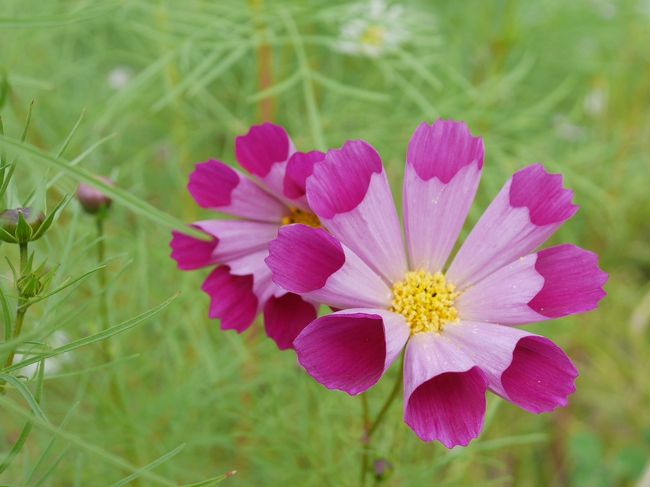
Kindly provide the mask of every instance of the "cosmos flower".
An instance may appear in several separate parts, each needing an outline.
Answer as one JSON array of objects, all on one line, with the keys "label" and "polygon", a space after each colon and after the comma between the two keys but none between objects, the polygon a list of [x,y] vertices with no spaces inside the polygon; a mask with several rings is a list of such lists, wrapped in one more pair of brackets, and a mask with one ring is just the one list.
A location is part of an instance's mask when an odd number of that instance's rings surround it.
[{"label": "cosmos flower", "polygon": [[337,47],[340,52],[356,55],[362,55],[370,57],[379,57],[382,53],[393,51],[409,38],[409,32],[406,27],[403,17],[403,10],[401,5],[390,6],[383,0],[370,0],[370,1],[353,5],[346,14],[351,19],[340,28],[340,39]]},{"label": "cosmos flower", "polygon": [[193,227],[204,232],[211,240],[201,240],[180,232],[173,232],[171,257],[177,261],[180,270],[190,270],[216,266],[201,287],[211,298],[209,317],[221,320],[221,329],[233,329],[241,333],[251,325],[259,313],[263,313],[266,332],[277,344],[280,349],[290,348],[294,338],[303,327],[317,316],[317,304],[285,291],[272,282],[271,273],[263,261],[268,253],[268,243],[276,237],[278,230],[282,225],[297,223],[319,226],[319,221],[310,210],[305,197],[305,181],[316,163],[325,156],[316,150],[308,153],[297,152],[284,128],[268,123],[251,127],[247,135],[236,137],[236,156],[239,164],[249,172],[247,176],[223,163],[213,160],[197,164],[189,179],[188,189],[199,206],[240,218],[235,220],[206,220],[193,223]]},{"label": "cosmos flower", "polygon": [[466,445],[481,432],[485,413],[487,389],[529,412],[542,413],[567,404],[578,372],[564,352],[546,338],[523,331],[517,325],[562,317],[594,309],[605,294],[602,287],[608,276],[597,267],[597,255],[567,243],[535,252],[578,209],[572,202],[572,192],[563,188],[561,175],[550,174],[538,163],[516,172],[497,195],[459,249],[451,263],[447,264],[477,189],[484,161],[483,140],[472,136],[464,123],[440,120],[432,125],[420,124],[409,143],[404,181],[403,200],[406,243],[380,155],[365,141],[349,141],[340,149],[329,151],[307,180],[307,199],[325,229],[294,225],[282,227],[266,261],[278,286],[341,310],[312,321],[293,342],[301,365],[322,385],[356,395],[374,386],[405,348],[403,368],[404,392],[404,420],[423,441],[440,440],[445,446]]}]

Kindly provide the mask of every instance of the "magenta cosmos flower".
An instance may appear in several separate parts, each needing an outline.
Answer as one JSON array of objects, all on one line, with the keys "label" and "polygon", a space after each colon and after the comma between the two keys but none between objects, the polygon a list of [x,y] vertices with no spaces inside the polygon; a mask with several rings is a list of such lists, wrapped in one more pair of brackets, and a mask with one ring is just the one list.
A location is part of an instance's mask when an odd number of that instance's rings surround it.
[{"label": "magenta cosmos flower", "polygon": [[485,212],[447,267],[447,263],[477,189],[484,160],[483,140],[472,136],[464,123],[440,120],[432,125],[422,124],[417,128],[408,146],[403,193],[406,246],[386,175],[378,153],[365,141],[349,141],[340,149],[330,151],[314,169],[306,184],[308,203],[328,231],[297,225],[284,226],[270,248],[268,262],[275,282],[283,288],[341,310],[311,322],[293,342],[301,365],[322,385],[354,395],[365,391],[376,383],[404,349],[404,420],[423,441],[440,440],[445,446],[466,445],[479,434],[483,424],[487,389],[530,412],[542,413],[566,404],[578,372],[566,355],[548,339],[524,331],[514,326],[592,310],[606,293],[601,289],[608,276],[598,268],[596,255],[572,245],[561,245],[532,253],[578,210],[572,203],[572,192],[563,188],[561,176],[548,174],[540,164],[532,165],[514,174]]},{"label": "magenta cosmos flower", "polygon": [[195,238],[180,232],[173,232],[172,255],[181,270],[192,270],[210,266],[216,266],[202,285],[202,290],[211,297],[209,317],[221,319],[221,328],[242,332],[250,326],[259,313],[263,312],[266,332],[281,349],[290,348],[294,339],[306,324],[316,318],[318,305],[313,301],[281,289],[271,279],[271,273],[264,261],[268,253],[268,243],[275,238],[281,225],[297,223],[319,226],[318,220],[309,208],[305,196],[305,181],[318,161],[323,160],[324,154],[317,151],[306,153],[297,152],[285,130],[281,127],[267,123],[259,126],[253,126],[247,134],[236,138],[236,156],[238,161],[252,176],[247,176],[223,163],[213,160],[197,164],[189,179],[188,189],[199,206],[241,218],[241,220],[208,220],[196,222],[192,225],[210,237],[209,241]]}]

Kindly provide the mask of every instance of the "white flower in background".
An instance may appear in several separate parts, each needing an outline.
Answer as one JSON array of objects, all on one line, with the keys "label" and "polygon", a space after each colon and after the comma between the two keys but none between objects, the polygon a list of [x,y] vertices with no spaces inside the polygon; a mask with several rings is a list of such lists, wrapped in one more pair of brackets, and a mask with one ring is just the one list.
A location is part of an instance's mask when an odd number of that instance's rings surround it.
[{"label": "white flower in background", "polygon": [[[57,373],[61,370],[65,363],[69,362],[70,358],[69,354],[61,354],[45,359],[45,375],[53,375]],[[68,344],[70,340],[66,333],[60,331],[56,331],[50,336],[48,340],[50,348],[54,349]],[[20,375],[31,377],[35,375],[38,367],[38,363],[34,363],[26,366],[20,369]],[[32,356],[31,354],[16,354],[14,362],[18,363]]]},{"label": "white flower in background", "polygon": [[383,0],[371,0],[367,2],[354,4],[346,14],[349,19],[340,29],[340,39],[337,46],[339,51],[349,54],[377,57],[383,53],[393,51],[410,37],[403,18],[403,9],[401,5],[390,5]]},{"label": "white flower in background", "polygon": [[616,16],[618,12],[618,8],[615,2],[611,0],[591,0],[591,3],[596,13],[606,20],[611,20]]},{"label": "white flower in background", "polygon": [[131,79],[133,74],[131,69],[127,67],[123,66],[118,66],[109,72],[107,79],[108,85],[113,89],[117,91],[122,89],[126,87]]},{"label": "white flower in background", "polygon": [[584,128],[571,122],[567,116],[560,114],[554,116],[553,121],[553,125],[556,133],[559,138],[569,141],[576,141],[582,139],[584,135]]},{"label": "white flower in background", "polygon": [[596,87],[589,92],[585,98],[584,103],[584,109],[586,113],[592,116],[599,116],[606,110],[608,101],[608,96],[606,91],[602,88]]}]

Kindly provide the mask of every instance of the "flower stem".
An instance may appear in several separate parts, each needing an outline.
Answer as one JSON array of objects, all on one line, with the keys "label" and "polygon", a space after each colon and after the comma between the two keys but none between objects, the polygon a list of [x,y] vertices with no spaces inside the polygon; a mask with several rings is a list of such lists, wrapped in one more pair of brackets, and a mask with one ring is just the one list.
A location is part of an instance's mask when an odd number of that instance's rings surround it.
[{"label": "flower stem", "polygon": [[[109,328],[108,306],[106,293],[107,281],[106,267],[101,267],[98,271],[98,277],[100,288],[98,295],[99,299],[99,315],[102,331]],[[105,253],[104,215],[100,213],[96,218],[97,236],[97,263],[100,267],[104,265]],[[107,340],[102,340],[102,348],[105,359],[108,362],[112,359],[109,345]]]},{"label": "flower stem", "polygon": [[395,400],[398,396],[403,382],[404,355],[402,355],[399,372],[392,389],[389,395],[382,406],[374,421],[369,422],[369,417],[367,401],[365,394],[361,396],[362,400],[364,418],[362,443],[363,441],[363,450],[361,472],[361,480],[360,485],[364,487],[369,467],[369,460],[368,456],[373,435],[383,421],[388,411]]},{"label": "flower stem", "polygon": [[[19,337],[22,331],[25,314],[28,308],[27,303],[27,298],[23,295],[18,286],[18,280],[25,275],[28,263],[28,246],[27,242],[19,243],[20,261],[20,273],[16,280],[16,287],[18,291],[18,296],[15,321],[12,335],[12,339],[15,339]],[[12,367],[16,351],[16,347],[9,352],[3,368]],[[0,394],[4,394],[5,390],[5,383],[3,380],[0,384]]]}]

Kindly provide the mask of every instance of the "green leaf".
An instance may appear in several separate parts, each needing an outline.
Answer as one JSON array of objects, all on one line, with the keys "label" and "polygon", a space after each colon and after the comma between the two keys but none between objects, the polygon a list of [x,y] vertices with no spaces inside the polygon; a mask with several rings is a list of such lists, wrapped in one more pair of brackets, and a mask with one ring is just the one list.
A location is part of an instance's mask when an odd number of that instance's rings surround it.
[{"label": "green leaf", "polygon": [[[37,357],[33,357],[22,361],[6,369],[6,373],[12,372],[39,361],[39,360],[65,353],[90,344],[95,343],[125,332],[144,322],[165,308],[179,296],[176,294],[155,307],[137,316],[105,330],[72,342],[52,350]],[[0,346],[0,352],[8,344],[5,343]]]},{"label": "green leaf", "polygon": [[90,172],[82,168],[72,166],[68,161],[45,153],[33,146],[5,136],[0,135],[0,144],[17,154],[30,158],[38,163],[54,167],[62,170],[77,180],[95,187],[111,198],[152,221],[172,229],[178,229],[185,233],[202,239],[206,238],[205,234],[191,227],[179,220],[135,196],[130,192],[108,184],[97,178]]}]

